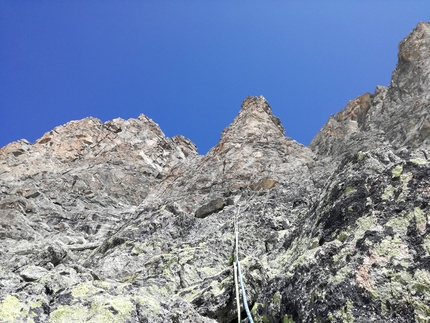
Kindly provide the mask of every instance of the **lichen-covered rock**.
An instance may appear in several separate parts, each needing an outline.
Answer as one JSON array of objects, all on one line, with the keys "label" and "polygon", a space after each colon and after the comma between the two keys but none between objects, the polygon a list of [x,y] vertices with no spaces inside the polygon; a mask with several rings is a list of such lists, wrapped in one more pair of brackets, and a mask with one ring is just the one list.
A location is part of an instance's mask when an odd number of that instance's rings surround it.
[{"label": "lichen-covered rock", "polygon": [[[260,315],[265,315],[275,322],[285,315],[289,315],[296,322],[389,322],[427,322],[430,314],[430,271],[427,241],[430,230],[429,203],[430,163],[417,163],[407,155],[399,156],[388,150],[376,150],[362,155],[353,155],[345,158],[328,183],[325,192],[312,211],[303,217],[296,230],[285,241],[284,246],[287,250],[285,272],[268,282],[265,290],[260,294],[255,311]],[[272,300],[276,293],[280,294],[278,310],[273,311]]]},{"label": "lichen-covered rock", "polygon": [[47,133],[33,144],[21,139],[0,149],[0,322],[236,322],[239,313],[243,322],[247,322],[243,305],[237,314],[234,274],[235,250],[235,224],[239,231],[239,258],[249,307],[256,322],[296,323],[307,322],[430,322],[430,204],[429,119],[430,23],[421,23],[399,45],[399,59],[391,84],[349,102],[345,109],[329,119],[308,148],[284,136],[284,129],[263,97],[246,97],[237,118],[223,132],[219,143],[204,156],[197,155],[195,144],[181,136],[166,138],[157,125],[144,115],[128,120],[116,119],[103,123],[94,118],[72,121]]}]

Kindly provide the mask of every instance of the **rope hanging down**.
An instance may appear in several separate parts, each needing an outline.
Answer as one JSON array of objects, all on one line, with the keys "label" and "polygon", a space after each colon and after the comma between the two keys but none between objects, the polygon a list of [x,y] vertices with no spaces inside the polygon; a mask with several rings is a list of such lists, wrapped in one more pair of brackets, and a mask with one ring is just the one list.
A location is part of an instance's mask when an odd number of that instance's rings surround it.
[{"label": "rope hanging down", "polygon": [[237,266],[235,261],[233,261],[234,269],[235,290],[236,292],[236,301],[238,317],[238,323],[241,323],[241,312],[240,307],[239,290],[238,285],[237,270]]},{"label": "rope hanging down", "polygon": [[[235,230],[236,245],[235,250],[235,258],[237,266],[237,270],[239,278],[240,285],[242,293],[242,297],[244,306],[248,319],[250,323],[254,323],[252,316],[248,307],[245,288],[244,285],[242,277],[240,263],[238,253],[238,234],[239,236],[238,223],[237,215],[240,211],[240,206],[239,206],[234,220]],[[236,288],[236,298],[238,301],[239,297],[238,292]],[[240,323],[240,311],[238,308],[238,319]],[[236,271],[235,269],[235,273],[236,275]]]}]

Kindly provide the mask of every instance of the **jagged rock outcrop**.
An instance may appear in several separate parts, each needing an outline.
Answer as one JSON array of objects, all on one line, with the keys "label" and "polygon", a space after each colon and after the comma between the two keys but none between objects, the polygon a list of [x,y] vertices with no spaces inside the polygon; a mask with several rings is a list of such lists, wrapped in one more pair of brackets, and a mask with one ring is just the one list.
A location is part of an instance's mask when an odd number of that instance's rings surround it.
[{"label": "jagged rock outcrop", "polygon": [[399,45],[398,63],[393,73],[391,82],[388,87],[378,86],[373,94],[367,93],[349,102],[345,108],[330,118],[308,146],[319,156],[319,164],[314,165],[314,177],[319,178],[327,172],[333,171],[336,164],[348,153],[356,153],[382,147],[390,147],[394,149],[407,148],[428,150],[430,146],[429,136],[430,132],[429,101],[430,85],[429,81],[430,63],[429,49],[430,43],[429,23],[420,23]]},{"label": "jagged rock outcrop", "polygon": [[[421,23],[399,44],[399,60],[388,88],[379,86],[373,94],[365,94],[349,102],[345,109],[330,118],[307,148],[284,135],[284,129],[263,97],[246,97],[237,118],[222,133],[219,143],[204,156],[197,155],[195,144],[183,137],[166,138],[157,125],[144,115],[128,120],[117,119],[104,123],[92,117],[57,127],[32,144],[22,140],[0,148],[0,322],[237,322],[233,270],[235,238],[234,223],[237,218],[240,235],[239,254],[249,305],[257,322],[430,322],[430,164],[427,158],[429,146],[430,23]],[[242,322],[248,321],[242,311]]]},{"label": "jagged rock outcrop", "polygon": [[305,187],[312,187],[313,183],[307,166],[312,160],[314,156],[310,149],[283,135],[285,131],[278,118],[274,116],[268,103],[264,97],[247,97],[242,104],[242,108],[235,120],[222,133],[219,143],[200,159],[196,158],[194,163],[177,165],[161,184],[158,189],[149,196],[145,203],[153,201],[158,204],[160,199],[169,203],[178,203],[185,212],[193,212],[203,204],[209,203],[219,198],[233,198],[239,196],[246,189],[257,190],[262,189],[270,183],[287,182],[301,183]]},{"label": "jagged rock outcrop", "polygon": [[336,152],[342,156],[345,152],[376,148],[385,145],[391,145],[395,148],[405,147],[418,148],[422,147],[428,149],[429,143],[430,120],[428,115],[430,92],[430,82],[428,76],[430,72],[430,27],[428,23],[420,23],[399,45],[398,63],[393,73],[391,82],[388,88],[378,86],[373,94],[366,94],[349,102],[345,109],[329,119],[325,125],[311,142],[310,148],[317,153],[324,156],[330,155],[334,157]]}]

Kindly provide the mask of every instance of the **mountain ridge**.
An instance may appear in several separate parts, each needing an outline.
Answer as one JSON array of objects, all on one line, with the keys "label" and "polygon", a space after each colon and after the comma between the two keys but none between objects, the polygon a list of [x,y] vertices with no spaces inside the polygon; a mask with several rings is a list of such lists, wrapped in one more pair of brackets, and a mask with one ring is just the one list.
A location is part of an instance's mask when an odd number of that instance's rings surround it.
[{"label": "mountain ridge", "polygon": [[[158,125],[146,116],[125,120],[118,118],[104,123],[91,117],[58,126],[32,144],[22,139],[0,149],[0,320],[7,322],[237,322],[233,273],[234,227],[237,220],[240,234],[239,253],[249,306],[256,322],[428,322],[430,315],[430,166],[429,161],[430,23],[420,23],[399,45],[399,60],[389,87],[378,86],[373,94],[367,93],[349,102],[345,108],[330,118],[307,147],[285,136],[285,130],[264,97],[245,97],[238,115],[222,133],[219,142],[204,155],[199,155],[194,142],[182,136],[167,138]],[[242,322],[248,322],[242,308]]]}]

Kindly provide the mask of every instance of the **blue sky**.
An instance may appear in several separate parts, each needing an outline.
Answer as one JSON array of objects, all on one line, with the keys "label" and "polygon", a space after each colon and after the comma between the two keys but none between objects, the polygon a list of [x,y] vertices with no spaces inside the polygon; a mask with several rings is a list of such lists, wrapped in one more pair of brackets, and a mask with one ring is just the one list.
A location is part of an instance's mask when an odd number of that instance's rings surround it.
[{"label": "blue sky", "polygon": [[367,92],[373,93],[376,85],[388,85],[397,61],[397,45],[419,22],[430,20],[428,1],[328,1],[186,1],[120,1],[108,0],[78,1],[43,1],[0,0],[0,147],[23,137],[32,142],[57,125],[90,116],[106,121],[117,117],[134,118],[143,113],[157,122],[167,136],[184,135],[197,144],[199,152],[204,154],[219,141],[221,131],[233,121],[244,98],[249,95],[263,95],[285,127],[287,136],[307,145],[330,116],[343,108],[349,100]]}]

